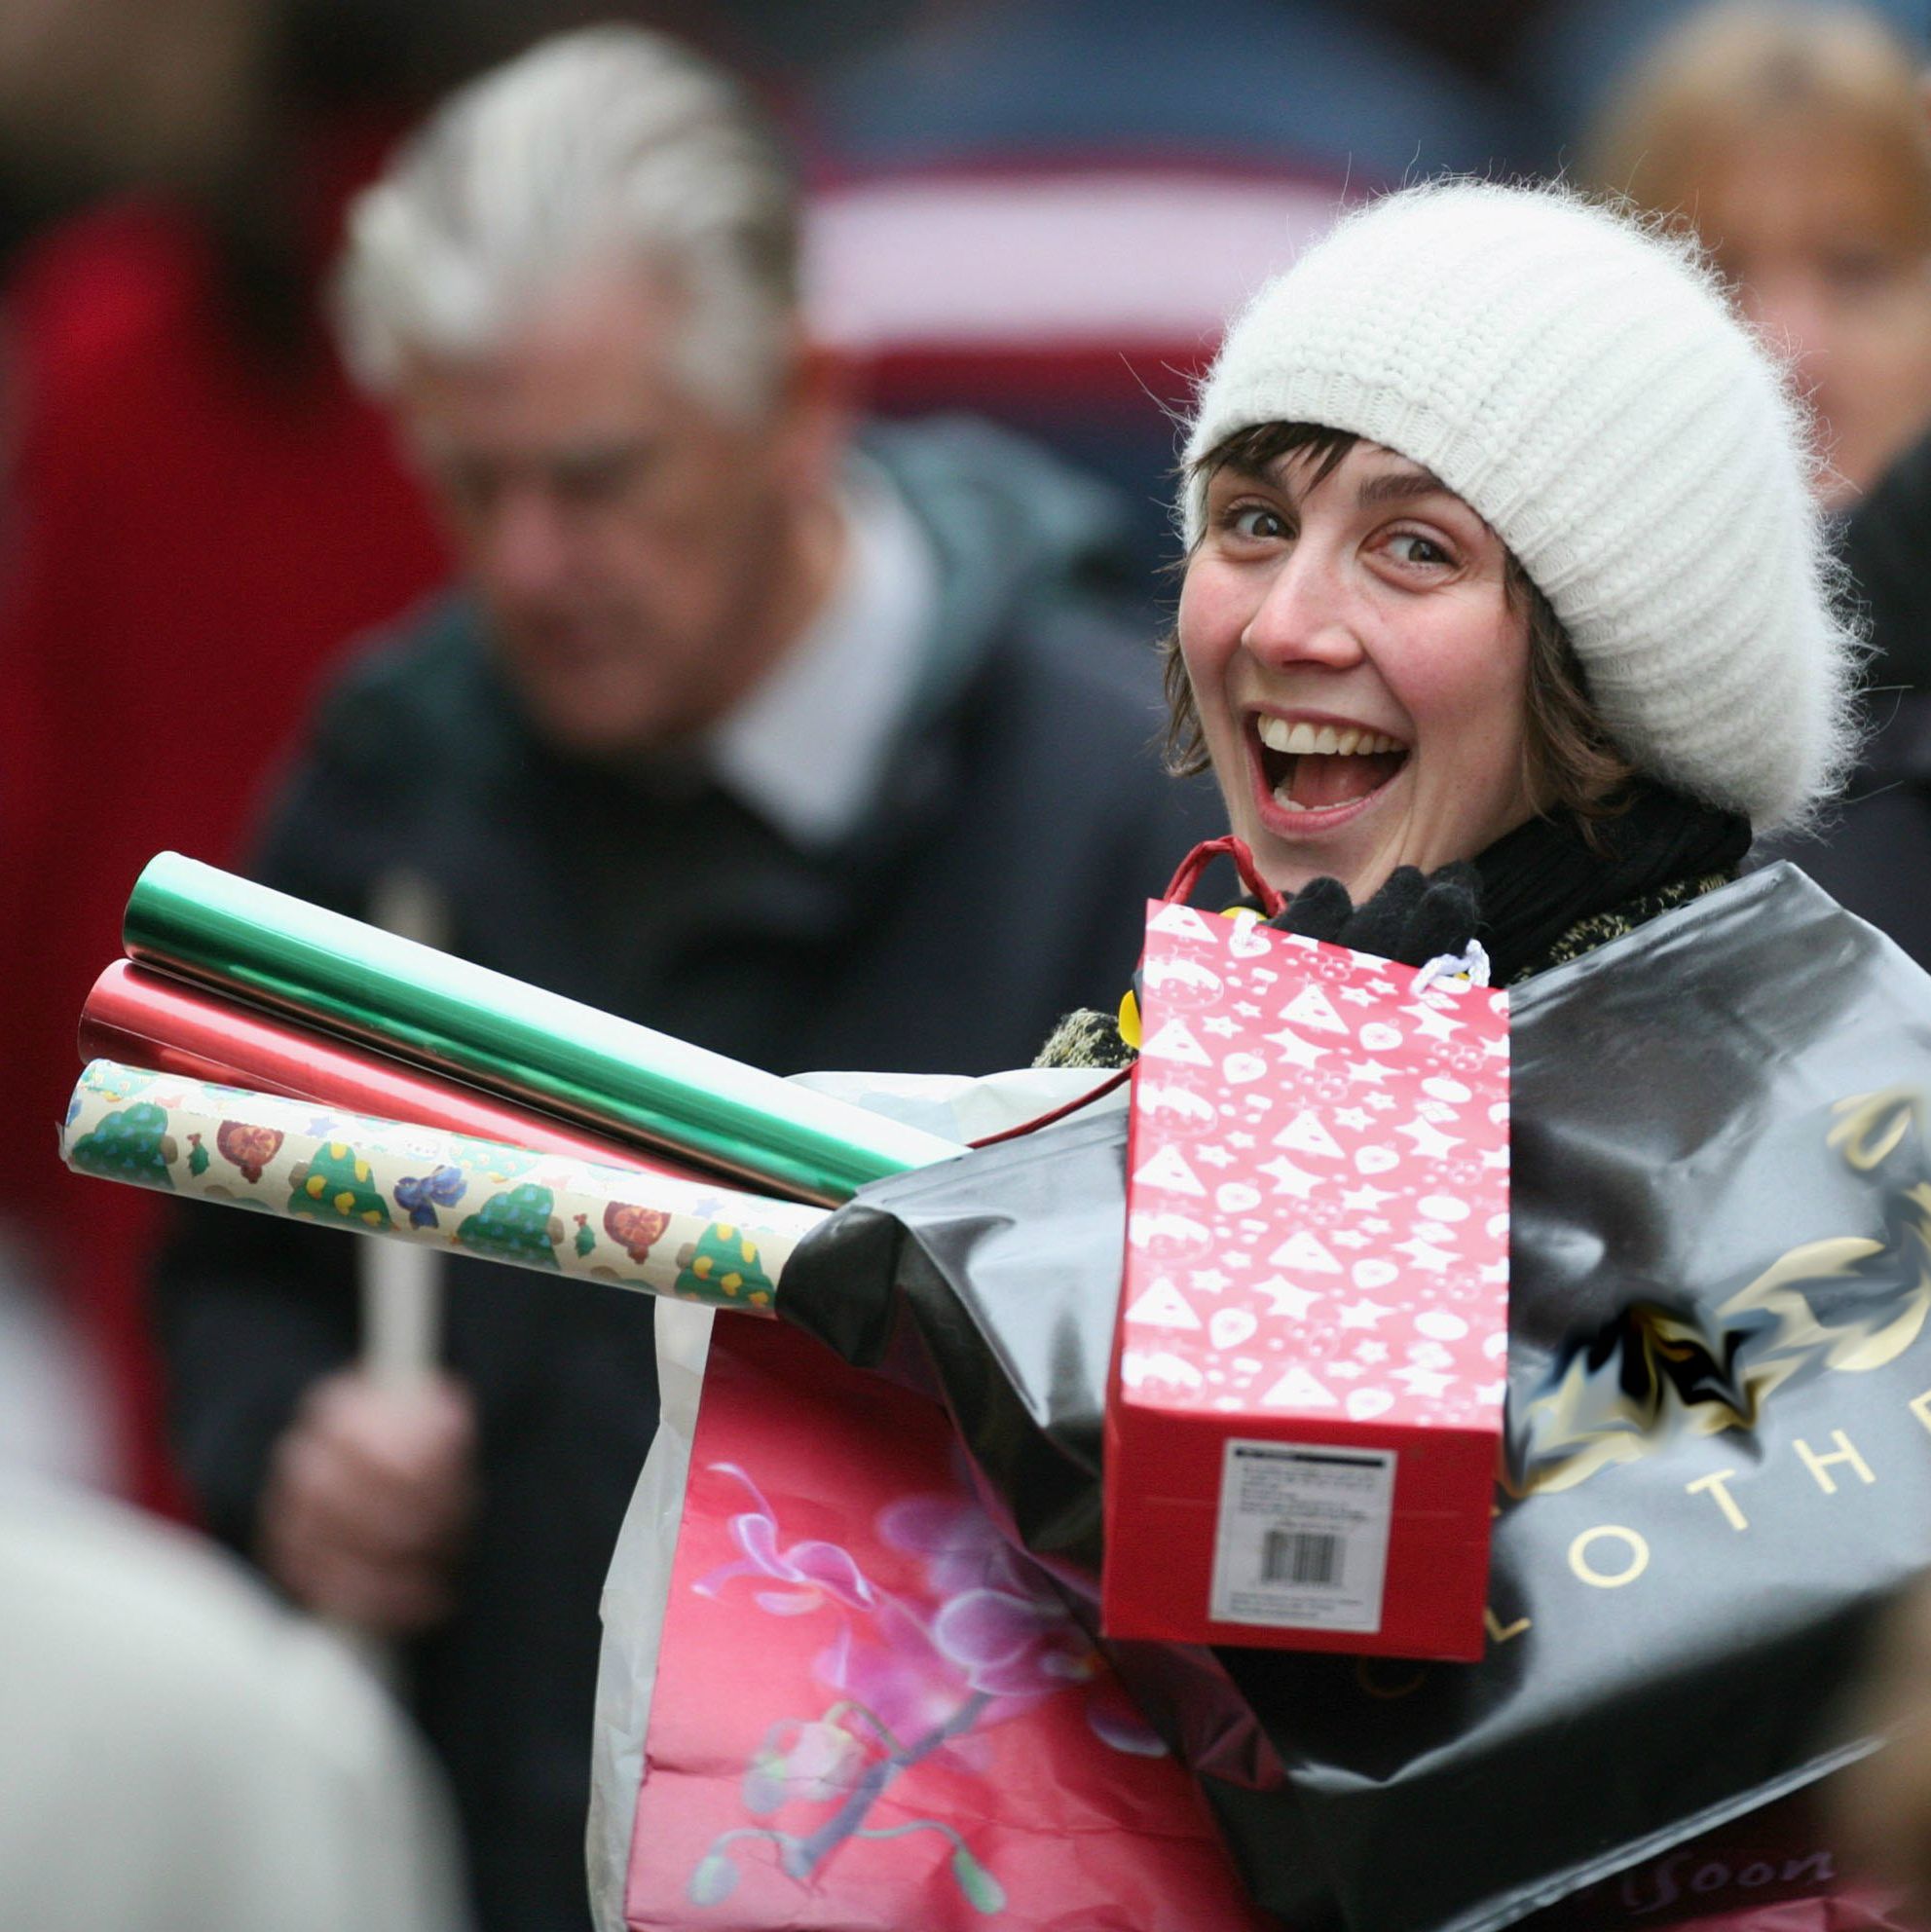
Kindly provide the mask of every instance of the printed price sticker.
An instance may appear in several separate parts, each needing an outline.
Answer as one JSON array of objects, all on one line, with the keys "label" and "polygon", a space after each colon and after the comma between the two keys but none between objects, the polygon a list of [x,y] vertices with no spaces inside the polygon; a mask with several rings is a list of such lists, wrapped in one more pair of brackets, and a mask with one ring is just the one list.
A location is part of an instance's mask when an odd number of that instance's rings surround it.
[{"label": "printed price sticker", "polygon": [[1216,1621],[1372,1634],[1380,1629],[1396,1458],[1392,1450],[1233,1438],[1225,1443],[1209,1615]]}]

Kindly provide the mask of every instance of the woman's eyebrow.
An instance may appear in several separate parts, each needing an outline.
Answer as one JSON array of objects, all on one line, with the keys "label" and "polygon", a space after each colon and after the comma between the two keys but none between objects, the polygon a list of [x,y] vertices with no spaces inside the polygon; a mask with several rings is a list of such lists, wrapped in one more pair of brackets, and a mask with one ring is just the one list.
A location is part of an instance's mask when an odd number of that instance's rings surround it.
[{"label": "woman's eyebrow", "polygon": [[1409,501],[1435,494],[1452,494],[1440,480],[1426,468],[1417,465],[1396,470],[1385,471],[1364,479],[1356,488],[1356,502],[1363,507]]},{"label": "woman's eyebrow", "polygon": [[1208,481],[1223,475],[1231,476],[1245,484],[1273,486],[1279,483],[1280,461],[1256,464],[1230,457],[1215,467]]}]

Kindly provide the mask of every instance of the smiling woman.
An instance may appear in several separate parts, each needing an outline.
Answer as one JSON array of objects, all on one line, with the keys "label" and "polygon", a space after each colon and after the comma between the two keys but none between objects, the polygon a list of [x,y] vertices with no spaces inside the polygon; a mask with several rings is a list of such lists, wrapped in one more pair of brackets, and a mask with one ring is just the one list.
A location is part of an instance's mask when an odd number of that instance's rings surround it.
[{"label": "smiling woman", "polygon": [[1205,739],[1224,780],[1233,822],[1276,886],[1295,891],[1319,872],[1338,873],[1359,890],[1377,886],[1401,863],[1428,871],[1485,846],[1530,816],[1523,749],[1528,651],[1527,617],[1508,598],[1505,551],[1481,519],[1428,471],[1377,445],[1357,441],[1324,461],[1306,448],[1255,470],[1224,464],[1208,478],[1205,531],[1188,572],[1180,605],[1178,635]]},{"label": "smiling woman", "polygon": [[[1022,1191],[991,1148],[867,1208],[968,1439],[1037,1549],[1064,1565],[1082,1520],[1070,1497],[1104,1489],[1106,1614],[1124,1637],[1137,1569],[1157,1572],[1165,1600],[1213,1625],[1222,1613],[1206,1582],[1187,1606],[1170,1537],[1133,1537],[1147,1488],[1133,1458],[1138,1415],[1185,1407],[1286,1452],[1367,1448],[1412,1487],[1438,1451],[1420,1430],[1368,1437],[1394,1400],[1376,1376],[1433,1393],[1483,1295],[1505,1283],[1508,1326],[1483,1397],[1504,1404],[1500,1482],[1481,1660],[1448,1667],[1396,1663],[1393,1615],[1372,1631],[1390,1656],[1301,1658],[1233,1641],[1213,1653],[1278,1756],[1276,1795],[1229,1748],[1242,1714],[1186,1690],[1196,1765],[1262,1903],[1285,1924],[1437,1932],[1551,1920],[1541,1909],[1600,1881],[1593,1905],[1557,1907],[1562,1925],[1601,1925],[1659,1891],[1635,1861],[1657,1853],[1685,1893],[1804,1887],[1796,1911],[1697,1918],[1703,1932],[1789,1923],[1875,1928],[1900,1922],[1846,1894],[1835,1848],[1787,1866],[1757,1857],[1787,1798],[1862,1752],[1865,1740],[1827,1728],[1856,1619],[1824,1609],[1809,1662],[1794,1669],[1800,1613],[1931,1515],[1882,1501],[1772,1545],[1753,1526],[1773,1505],[1761,1487],[1715,1534],[1705,1519],[1666,1557],[1670,1510],[1775,1465],[1801,1402],[1860,1402],[1855,1428],[1878,1429],[1881,1405],[1807,1371],[1756,1376],[1766,1296],[1812,1341],[1837,1319],[1793,1283],[1865,1296],[1894,1350],[1824,1348],[1838,1370],[1895,1363],[1920,1389],[1926,1329],[1921,1243],[1900,1244],[1898,1199],[1924,1196],[1925,1148],[1898,1096],[1930,1086],[1927,985],[1790,867],[1734,879],[1754,829],[1801,820],[1832,787],[1850,741],[1855,638],[1836,609],[1808,453],[1786,383],[1690,246],[1561,193],[1452,184],[1369,204],[1265,287],[1235,323],[1203,390],[1186,450],[1180,510],[1187,545],[1169,668],[1176,762],[1210,762],[1237,830],[1293,933],[1341,941],[1376,961],[1350,967],[1170,908],[1149,922],[1144,1054],[1128,1121],[1031,1142]],[[1507,1042],[1386,960],[1424,967],[1474,935],[1507,984]],[[1142,1020],[1074,1015],[1048,1046],[1058,1062],[1121,1063]],[[1285,1491],[1254,1503],[1263,1579],[1302,1586]],[[1220,1556],[1238,1534],[1213,1471],[1198,1477],[1190,1507]],[[1456,1078],[1400,1077],[1380,1056],[1458,1038]],[[1096,1227],[1126,1214],[1126,1313]],[[1450,1253],[1457,1217],[1507,1250],[1484,1261]],[[1754,1848],[1741,1856],[1691,1835],[1723,1817]],[[1475,1209],[1488,1170],[1506,1167],[1506,1212]],[[1267,1634],[1333,1649],[1340,1621]],[[1552,1476],[1539,1438],[1591,1458]],[[1157,1472],[1161,1499],[1186,1493],[1177,1453]],[[1894,1123],[1867,1146],[1853,1125],[1876,1108]]]},{"label": "smiling woman", "polygon": [[1389,196],[1343,222],[1237,317],[1201,394],[1186,452],[1181,511],[1188,557],[1168,663],[1170,762],[1181,772],[1212,765],[1234,825],[1276,888],[1327,910],[1454,870],[1503,979],[1517,978],[1733,875],[1755,831],[1802,819],[1833,787],[1852,736],[1848,693],[1855,656],[1808,488],[1814,464],[1784,374],[1754,341],[1690,245],[1561,192],[1451,183]]}]

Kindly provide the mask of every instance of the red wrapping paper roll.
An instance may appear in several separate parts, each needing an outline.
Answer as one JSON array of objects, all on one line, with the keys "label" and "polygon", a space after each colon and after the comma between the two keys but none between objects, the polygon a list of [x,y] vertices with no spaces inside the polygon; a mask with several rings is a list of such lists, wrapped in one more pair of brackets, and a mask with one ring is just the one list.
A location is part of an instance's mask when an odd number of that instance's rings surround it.
[{"label": "red wrapping paper roll", "polygon": [[658,1158],[435,1074],[122,960],[102,972],[85,1002],[78,1030],[81,1061],[107,1059],[199,1080],[208,1080],[658,1175],[696,1182],[713,1179],[696,1168]]}]

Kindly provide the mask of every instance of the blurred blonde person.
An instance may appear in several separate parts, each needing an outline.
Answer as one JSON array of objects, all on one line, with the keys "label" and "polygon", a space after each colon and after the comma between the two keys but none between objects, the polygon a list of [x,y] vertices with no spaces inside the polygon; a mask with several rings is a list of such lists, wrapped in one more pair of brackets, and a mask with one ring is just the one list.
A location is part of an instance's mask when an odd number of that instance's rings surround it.
[{"label": "blurred blonde person", "polygon": [[1855,6],[1727,0],[1694,12],[1654,45],[1610,95],[1582,151],[1581,173],[1597,190],[1629,197],[1638,207],[1692,226],[1737,289],[1745,314],[1774,347],[1791,356],[1821,422],[1828,463],[1816,485],[1827,505],[1847,508],[1931,421],[1931,137],[1922,87],[1912,55],[1881,20]]}]

